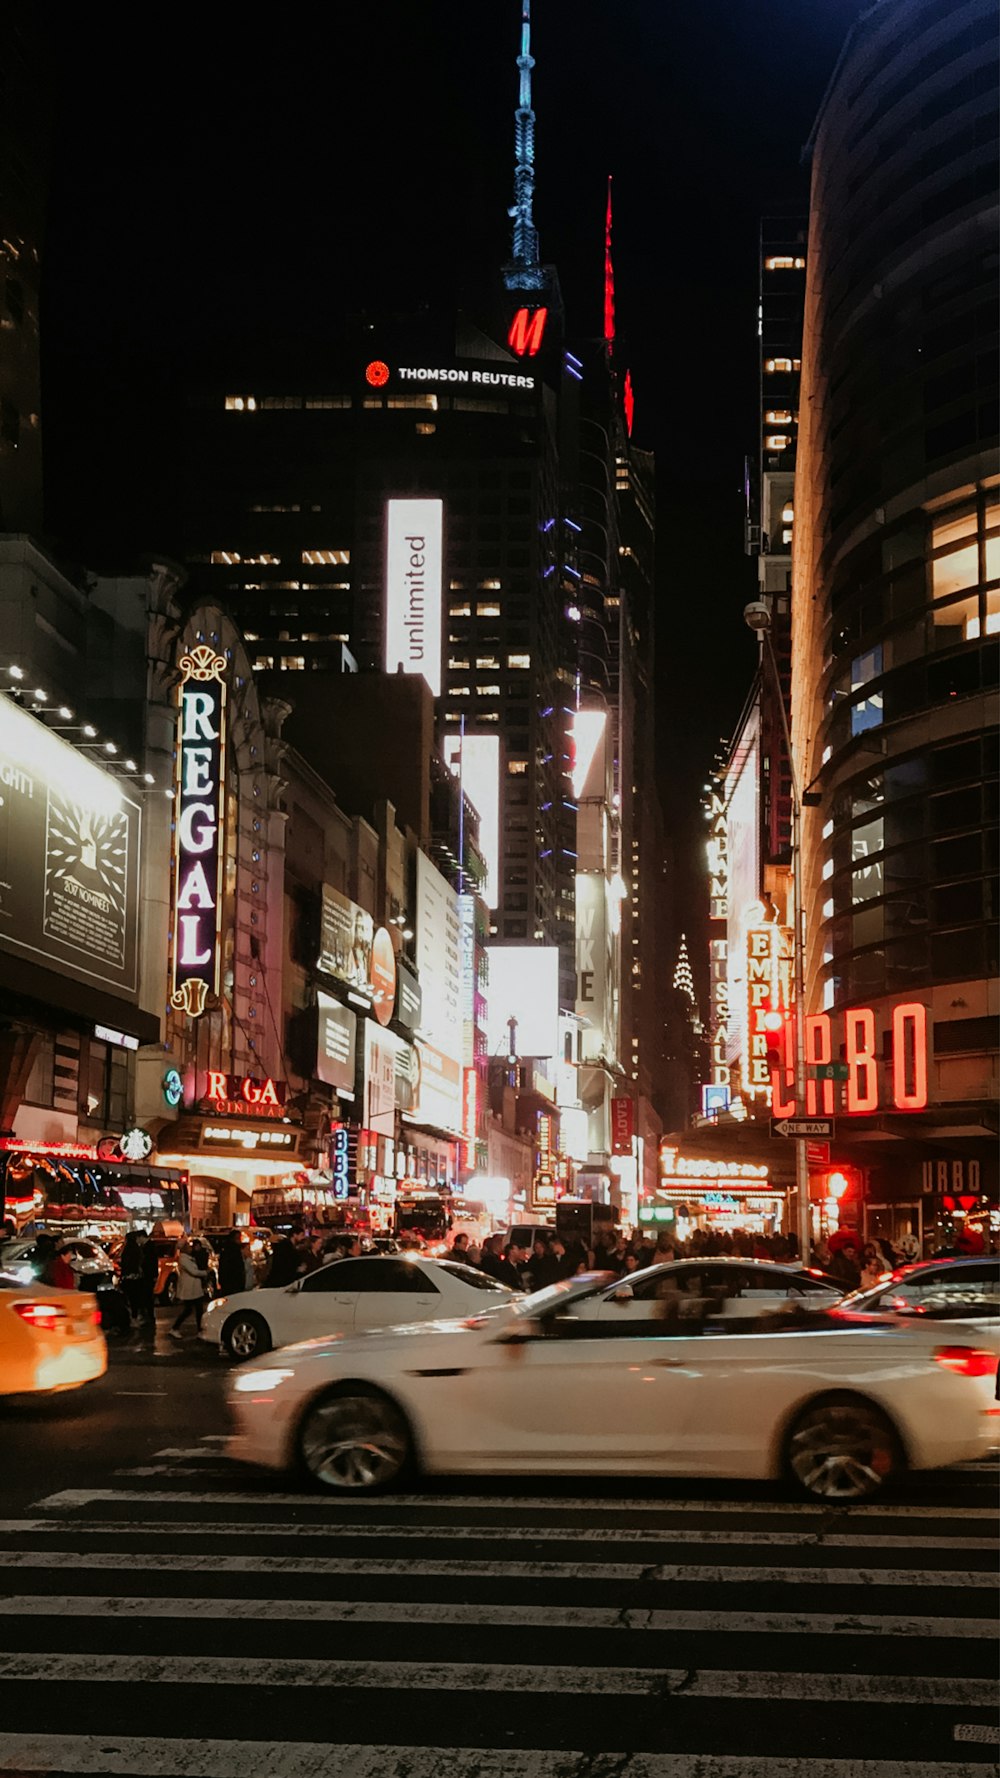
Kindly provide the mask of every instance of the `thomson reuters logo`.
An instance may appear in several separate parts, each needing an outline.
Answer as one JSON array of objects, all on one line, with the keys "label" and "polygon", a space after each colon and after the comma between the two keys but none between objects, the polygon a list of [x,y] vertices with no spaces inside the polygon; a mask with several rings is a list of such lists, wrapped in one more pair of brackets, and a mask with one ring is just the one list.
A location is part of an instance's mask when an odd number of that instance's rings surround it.
[{"label": "thomson reuters logo", "polygon": [[390,375],[389,367],[382,361],[377,360],[369,363],[366,368],[365,377],[368,384],[373,387],[380,388],[386,384]]}]

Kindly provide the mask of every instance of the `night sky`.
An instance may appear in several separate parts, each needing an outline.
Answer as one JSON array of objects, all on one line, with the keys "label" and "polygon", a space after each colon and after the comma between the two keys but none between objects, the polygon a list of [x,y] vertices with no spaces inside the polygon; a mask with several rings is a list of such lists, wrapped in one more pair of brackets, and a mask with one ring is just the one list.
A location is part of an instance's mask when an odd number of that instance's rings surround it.
[{"label": "night sky", "polygon": [[[473,307],[508,254],[519,0],[367,0],[356,8],[283,6],[258,15],[184,6],[157,16],[152,40],[140,15],[81,8],[65,15],[51,44],[55,118],[42,313],[47,522],[51,540],[74,558],[118,572],[168,544],[143,518],[164,448],[164,415],[186,376],[245,342],[313,337],[319,355],[342,309],[467,297]],[[636,391],[635,440],[657,455],[659,762],[685,920],[701,893],[697,796],[716,743],[735,723],[754,664],[754,644],[740,617],[756,576],[742,549],[742,463],[756,436],[756,230],[760,213],[806,200],[800,152],[859,0],[726,0],[725,6],[682,6],[661,0],[533,0],[537,145],[536,217],[544,260],[559,266],[571,342],[600,332],[605,175],[614,173],[617,316]]]}]

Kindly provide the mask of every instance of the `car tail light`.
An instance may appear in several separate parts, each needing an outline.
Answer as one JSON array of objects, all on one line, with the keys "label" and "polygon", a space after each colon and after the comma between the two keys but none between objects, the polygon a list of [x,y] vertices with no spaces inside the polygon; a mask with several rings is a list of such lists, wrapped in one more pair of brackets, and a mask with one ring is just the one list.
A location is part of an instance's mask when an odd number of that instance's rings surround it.
[{"label": "car tail light", "polygon": [[957,1374],[970,1377],[992,1376],[996,1373],[999,1361],[996,1354],[987,1350],[955,1345],[938,1347],[933,1354],[934,1361]]},{"label": "car tail light", "polygon": [[61,1306],[49,1302],[20,1302],[13,1305],[15,1313],[30,1325],[43,1331],[55,1331],[59,1324],[67,1319],[66,1312]]}]

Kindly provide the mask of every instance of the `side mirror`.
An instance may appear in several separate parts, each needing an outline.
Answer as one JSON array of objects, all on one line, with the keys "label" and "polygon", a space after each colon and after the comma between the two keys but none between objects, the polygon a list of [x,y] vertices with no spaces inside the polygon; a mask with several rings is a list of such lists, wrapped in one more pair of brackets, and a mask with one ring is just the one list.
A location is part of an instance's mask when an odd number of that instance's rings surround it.
[{"label": "side mirror", "polygon": [[519,1320],[515,1327],[506,1331],[499,1336],[497,1343],[509,1345],[520,1345],[539,1338],[542,1331],[542,1325],[540,1320]]},{"label": "side mirror", "polygon": [[296,1294],[301,1290],[303,1280],[299,1279],[292,1282],[285,1287],[285,1294]]},{"label": "side mirror", "polygon": [[634,1293],[630,1284],[621,1284],[615,1289],[612,1299],[615,1303],[624,1304],[634,1300]]}]

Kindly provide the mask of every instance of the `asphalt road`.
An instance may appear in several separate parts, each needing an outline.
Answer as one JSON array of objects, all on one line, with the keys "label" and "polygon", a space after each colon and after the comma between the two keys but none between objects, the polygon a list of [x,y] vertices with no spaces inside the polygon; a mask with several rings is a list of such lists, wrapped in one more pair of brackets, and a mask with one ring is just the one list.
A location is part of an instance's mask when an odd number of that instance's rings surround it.
[{"label": "asphalt road", "polygon": [[174,1346],[161,1323],[153,1351],[114,1347],[108,1376],[91,1391],[0,1416],[0,1774],[132,1774],[162,1778],[599,1778],[967,1778],[996,1770],[997,1472],[989,1465],[918,1477],[879,1506],[831,1509],[800,1502],[782,1487],[744,1484],[435,1481],[416,1493],[337,1503],[222,1457],[226,1362],[198,1341]]}]

